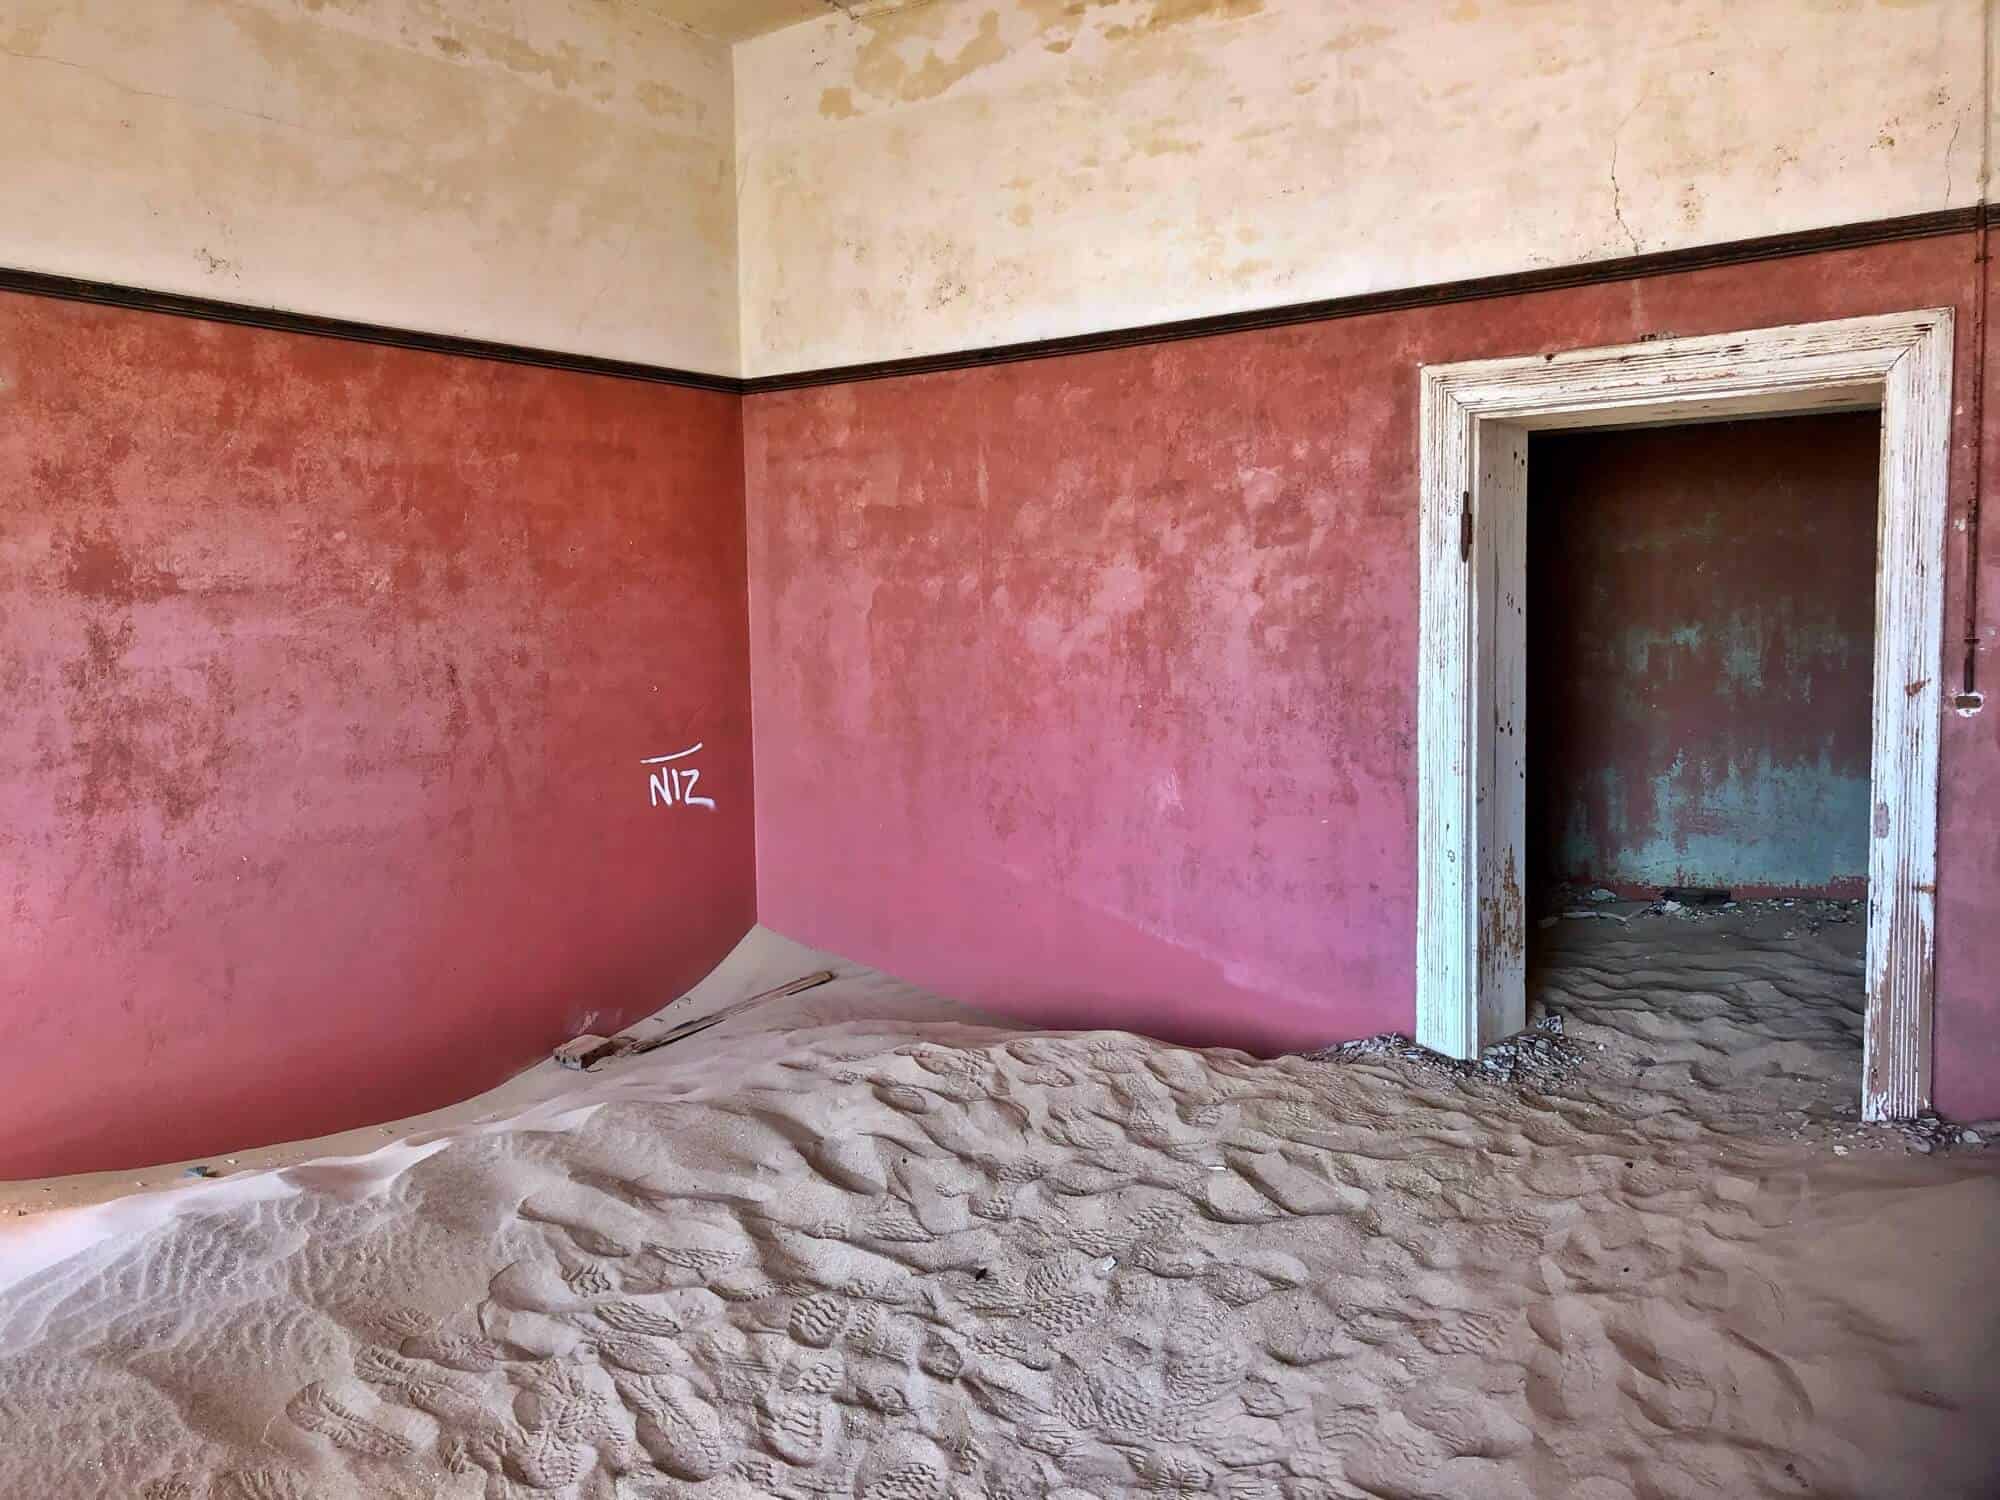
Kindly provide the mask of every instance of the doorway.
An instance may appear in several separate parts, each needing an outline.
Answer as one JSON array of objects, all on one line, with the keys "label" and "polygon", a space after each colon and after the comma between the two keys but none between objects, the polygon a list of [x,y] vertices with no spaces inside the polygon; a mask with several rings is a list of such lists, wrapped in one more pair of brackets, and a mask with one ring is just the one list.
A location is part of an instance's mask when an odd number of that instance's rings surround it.
[{"label": "doorway", "polygon": [[1706,422],[1804,412],[1879,412],[1879,512],[1874,561],[1867,825],[1866,1002],[1861,1110],[1866,1119],[1911,1118],[1928,1107],[1944,521],[1950,413],[1952,325],[1948,309],[1423,368],[1417,974],[1418,1041],[1463,1058],[1526,1024],[1528,473],[1531,432]]},{"label": "doorway", "polygon": [[1648,1087],[1699,1090],[1686,1107],[1770,1112],[1790,1106],[1835,1116],[1858,1103],[1865,997],[1862,980],[1869,813],[1879,413],[1866,410],[1640,428],[1595,428],[1530,433],[1527,494],[1525,682],[1527,981],[1530,1006],[1638,1042],[1631,1059]]}]

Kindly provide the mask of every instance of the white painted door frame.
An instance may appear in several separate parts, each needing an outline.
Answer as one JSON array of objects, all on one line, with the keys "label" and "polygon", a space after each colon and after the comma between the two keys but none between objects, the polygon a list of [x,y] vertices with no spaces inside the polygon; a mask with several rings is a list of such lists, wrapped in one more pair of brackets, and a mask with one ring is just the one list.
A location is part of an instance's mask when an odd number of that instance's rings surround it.
[{"label": "white painted door frame", "polygon": [[1460,1059],[1525,1025],[1524,765],[1526,453],[1531,430],[1722,420],[1752,415],[1879,407],[1882,415],[1874,658],[1863,1113],[1867,1119],[1911,1118],[1929,1106],[1942,613],[1953,344],[1951,310],[1931,310],[1541,355],[1428,366],[1422,369],[1421,649],[1419,662],[1417,1040]]}]

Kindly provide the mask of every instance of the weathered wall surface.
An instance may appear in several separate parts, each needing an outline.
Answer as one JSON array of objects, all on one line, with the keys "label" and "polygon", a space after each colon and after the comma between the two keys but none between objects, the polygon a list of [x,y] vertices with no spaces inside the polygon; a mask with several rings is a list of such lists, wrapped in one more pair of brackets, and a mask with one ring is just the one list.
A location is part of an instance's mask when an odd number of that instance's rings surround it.
[{"label": "weathered wall surface", "polygon": [[[661,1005],[720,958],[755,918],[739,402],[730,397],[0,294],[0,963],[0,1177],[125,1165],[311,1134],[443,1104],[494,1083],[576,1030],[609,1031]],[[676,787],[717,805],[655,805],[644,760],[702,743]]]},{"label": "weathered wall surface", "polygon": [[[751,397],[745,405],[762,921],[982,1004],[1060,1026],[1119,1025],[1175,1036],[1279,1048],[1413,1025],[1418,365],[1954,303],[1972,328],[1973,241],[1958,237],[1030,363]],[[2000,718],[1991,712],[1943,723],[1936,1090],[1940,1107],[1966,1115],[2000,1112],[2000,927]],[[1954,641],[1963,603],[1969,431],[1960,418],[1946,611]],[[1989,600],[2000,585],[2000,507],[1987,507],[1983,564]],[[1970,390],[1971,337],[1960,338],[1959,391]]]},{"label": "weathered wall surface", "polygon": [[736,53],[745,373],[757,374],[1004,343],[1970,205],[1979,191],[1981,112],[1981,0],[1683,0],[1682,4],[1608,6],[1589,0],[1433,0],[1387,7],[1358,0],[941,0],[856,20],[833,16],[740,45]]},{"label": "weathered wall surface", "polygon": [[1980,0],[1714,0],[1612,9],[1583,0],[1438,0],[1385,15],[1358,0],[939,0],[872,15],[833,14],[728,49],[678,25],[646,0],[157,0],[15,0],[1,11],[0,264],[295,310],[725,373],[767,373],[1108,328],[1973,203],[1980,159]]},{"label": "weathered wall surface", "polygon": [[11,0],[0,8],[0,264],[291,310],[731,374],[738,369],[731,66],[727,50],[675,25],[638,0],[43,0]]},{"label": "weathered wall surface", "polygon": [[1880,418],[1867,412],[1624,432],[1541,433],[1532,439],[1529,469],[1528,784],[1531,875],[1651,892],[1664,885],[1724,886],[1746,893],[1864,894],[1870,816],[1871,696]]}]

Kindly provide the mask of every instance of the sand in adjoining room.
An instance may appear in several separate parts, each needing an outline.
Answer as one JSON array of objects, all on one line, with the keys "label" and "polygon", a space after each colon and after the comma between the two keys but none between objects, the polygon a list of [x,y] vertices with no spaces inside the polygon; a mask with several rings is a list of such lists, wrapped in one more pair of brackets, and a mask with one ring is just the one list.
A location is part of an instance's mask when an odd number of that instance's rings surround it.
[{"label": "sand in adjoining room", "polygon": [[[2000,1161],[1858,1123],[1858,930],[1653,920],[1565,922],[1547,933],[1537,992],[1564,1024],[1521,1053],[1521,1076],[1461,1075],[1381,1050],[1330,1061],[1193,1052],[1122,1034],[1025,1034],[760,932],[673,1018],[830,964],[839,982],[586,1077],[546,1067],[361,1155],[252,1171],[92,1206],[16,1217],[0,1229],[0,1495],[197,1500],[851,1496],[880,1500],[1080,1500],[1080,1496],[1373,1497],[1990,1496],[2000,1489],[2000,1314],[1988,1273],[2000,1229]],[[13,1205],[93,1197],[142,1173],[10,1188]]]}]

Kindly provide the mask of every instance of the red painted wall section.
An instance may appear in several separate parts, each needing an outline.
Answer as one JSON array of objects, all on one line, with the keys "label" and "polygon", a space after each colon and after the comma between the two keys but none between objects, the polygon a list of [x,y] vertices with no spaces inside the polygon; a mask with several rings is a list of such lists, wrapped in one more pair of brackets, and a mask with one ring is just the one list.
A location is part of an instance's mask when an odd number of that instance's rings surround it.
[{"label": "red painted wall section", "polygon": [[[1971,330],[1974,243],[1959,236],[1023,364],[750,397],[745,434],[757,751],[760,915],[771,926],[986,1004],[1057,1026],[1120,1025],[1180,1038],[1278,1049],[1413,1025],[1418,368],[1422,364],[1949,304]],[[1965,1115],[2000,1111],[2000,923],[2000,709],[1943,724],[1936,1092],[1940,1106]],[[2000,502],[1986,508],[1985,587],[2000,603]],[[1946,612],[1958,621],[1965,580],[1963,532],[1954,530]],[[1955,433],[1954,522],[1969,490],[1970,430]],[[1972,339],[1960,336],[1958,392],[1969,392]]]},{"label": "red painted wall section", "polygon": [[1986,698],[1983,710],[1968,717],[1947,710],[1943,720],[1934,1061],[1934,1088],[1940,1110],[1966,1118],[2000,1117],[2000,926],[2000,729],[2000,561],[2000,393],[2000,326],[1985,322],[1986,376],[1977,533],[1978,581],[1976,619],[1968,632],[1966,593],[1972,498],[1970,413],[1975,409],[1971,353],[1978,324],[1960,304],[1954,438],[1959,461],[1954,467],[1944,627],[1947,696],[1961,691],[1962,638],[1971,633],[1978,641],[1978,686]]},{"label": "red painted wall section", "polygon": [[[714,964],[755,918],[739,402],[733,397],[4,295],[0,299],[0,941],[0,1177],[129,1165],[330,1130],[446,1103],[491,1085],[578,1029],[610,1030],[654,1009]],[[700,744],[698,786],[717,807],[651,805],[646,759]]]},{"label": "red painted wall section", "polygon": [[1281,1047],[1405,1023],[1409,964],[1394,936],[1410,928],[1407,688],[1388,667],[1411,649],[1413,590],[1388,546],[1411,502],[1395,485],[1371,486],[1350,445],[1391,418],[1386,396],[1357,387],[1336,363],[1286,358],[1270,340],[1251,337],[750,400],[747,433],[763,854],[772,862],[761,908],[780,930],[837,939],[856,955],[1051,1026],[1116,1025],[1189,1040]]},{"label": "red painted wall section", "polygon": [[1864,895],[1871,814],[1871,716],[1880,416],[1872,411],[1639,430],[1539,433],[1531,439],[1528,516],[1528,849],[1531,890],[1558,879],[1650,896],[1668,885],[1723,887],[1745,894]]}]

